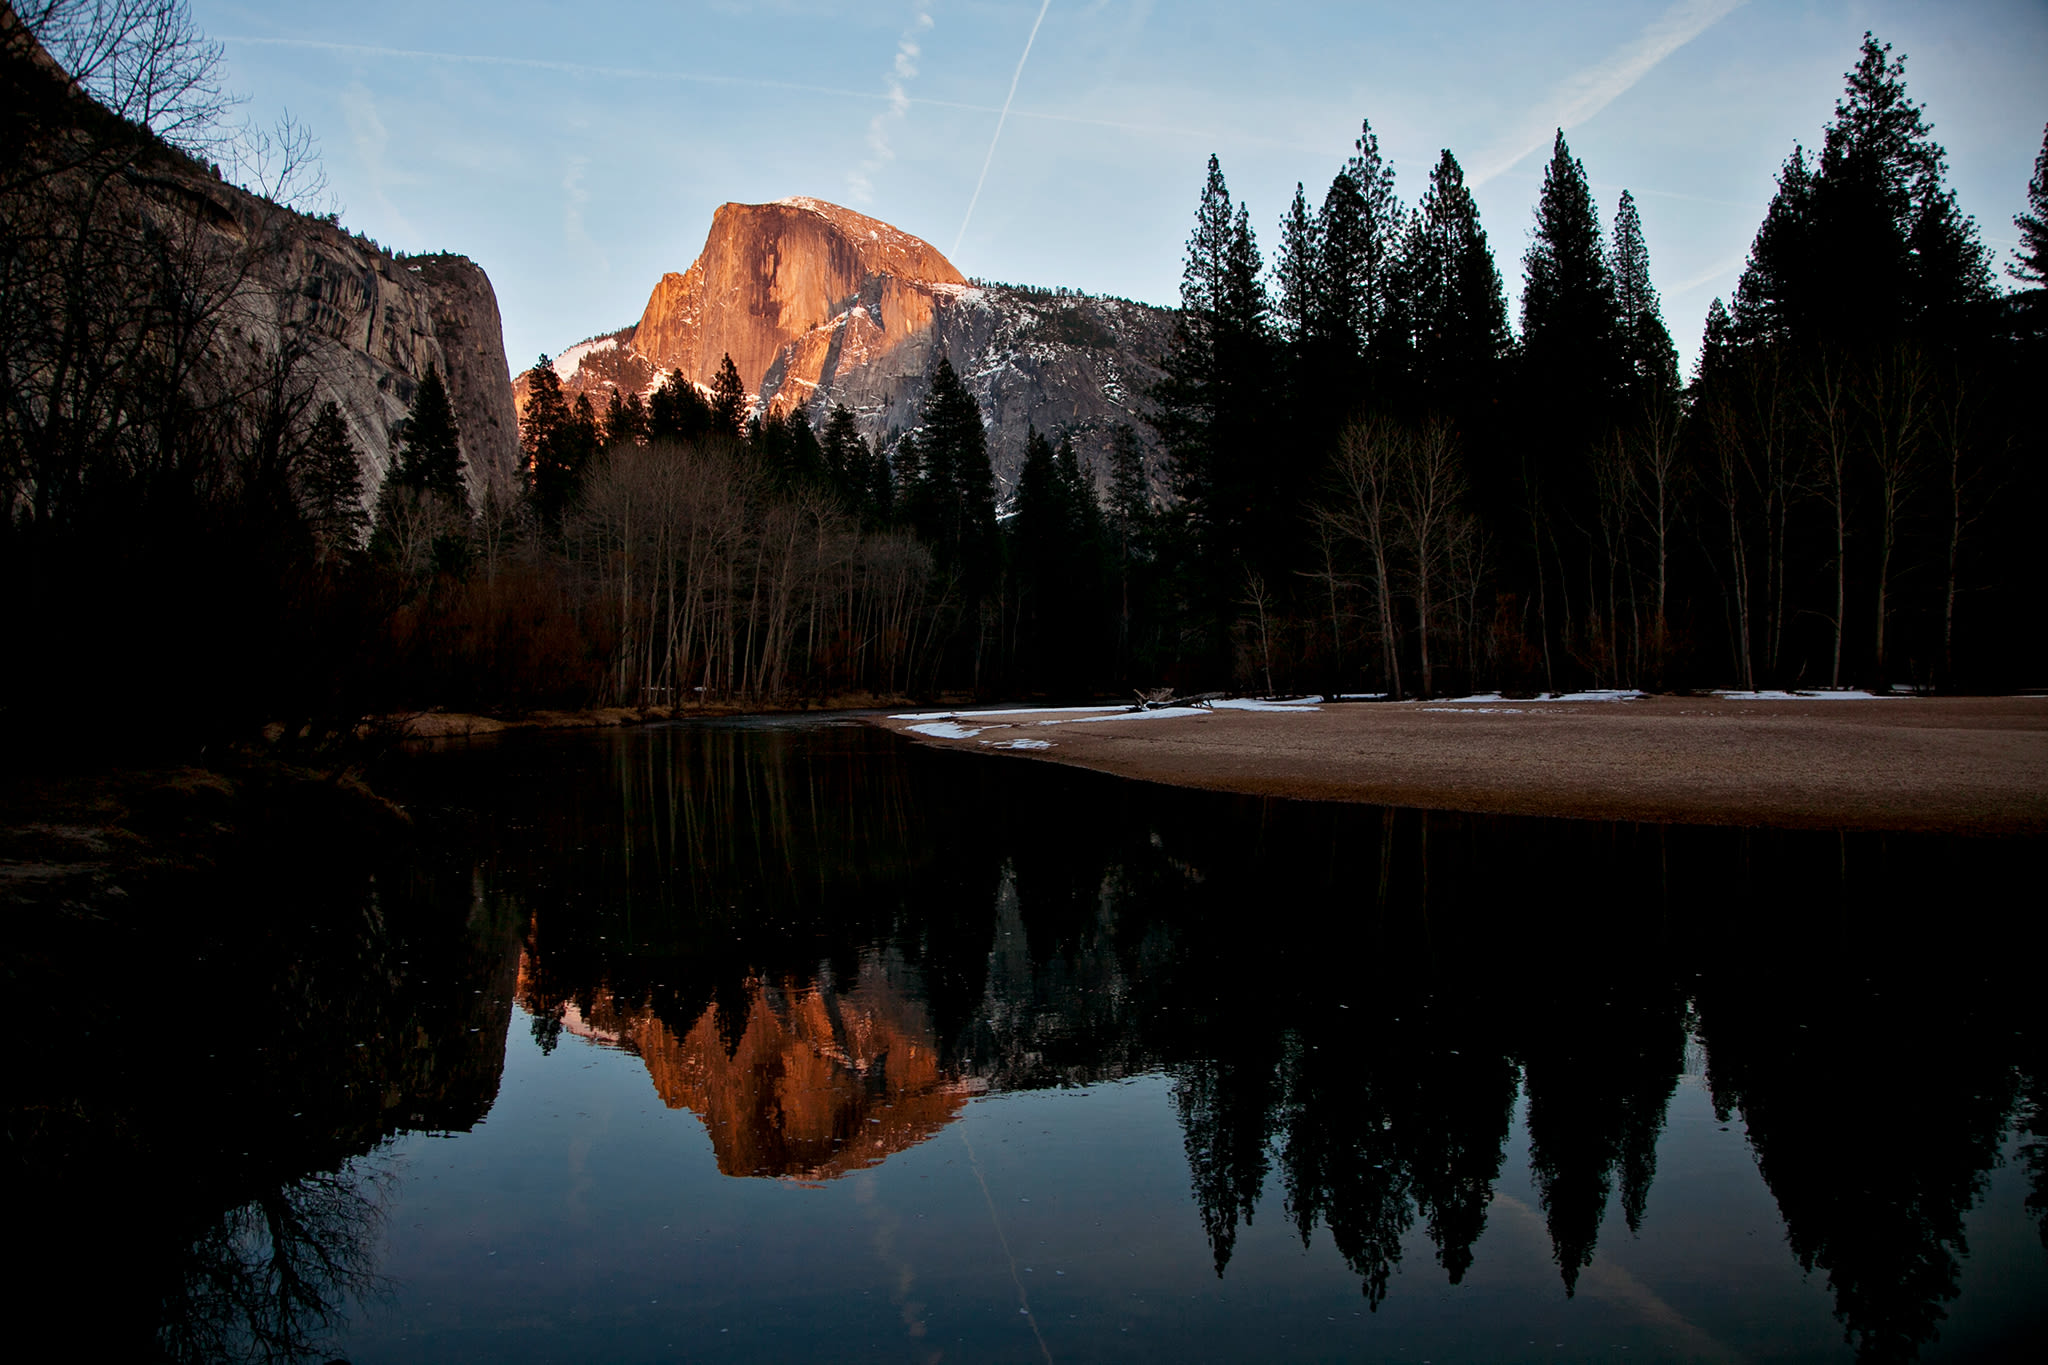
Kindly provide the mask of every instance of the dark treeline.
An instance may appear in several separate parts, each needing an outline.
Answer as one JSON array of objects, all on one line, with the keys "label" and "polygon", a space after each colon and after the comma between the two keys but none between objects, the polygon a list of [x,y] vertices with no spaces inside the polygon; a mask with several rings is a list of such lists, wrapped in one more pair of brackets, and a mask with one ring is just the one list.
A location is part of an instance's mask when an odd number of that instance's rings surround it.
[{"label": "dark treeline", "polygon": [[2031,391],[2044,359],[2042,274],[2048,158],[2038,165],[2013,275],[2029,292],[1998,294],[1988,253],[1945,182],[1945,157],[1887,48],[1868,35],[1816,156],[1794,148],[1731,307],[1715,302],[1691,384],[1681,383],[1634,200],[1625,192],[1605,230],[1584,169],[1558,134],[1525,255],[1519,336],[1509,332],[1503,284],[1456,158],[1444,152],[1419,203],[1404,206],[1369,125],[1318,206],[1298,187],[1269,269],[1213,158],[1187,254],[1179,337],[1154,420],[1169,452],[1174,503],[1148,518],[1140,654],[1168,671],[1247,684],[1427,693],[1453,687],[1888,685],[1997,686],[2038,675],[2037,568],[2023,547],[2043,492]]},{"label": "dark treeline", "polygon": [[[110,742],[192,747],[279,722],[289,734],[346,734],[364,714],[436,705],[483,709],[961,692],[1085,693],[1152,685],[1431,693],[1469,687],[1874,685],[2005,686],[2039,677],[2038,563],[2023,547],[2044,489],[2028,376],[2043,369],[2048,158],[2037,167],[2010,294],[1945,182],[1945,157],[1888,50],[1869,36],[1816,155],[1794,149],[1731,306],[1714,307],[1691,383],[1681,383],[1631,198],[1604,228],[1583,168],[1558,136],[1525,260],[1520,334],[1510,328],[1501,273],[1456,159],[1445,151],[1418,203],[1404,204],[1369,126],[1318,204],[1299,187],[1269,264],[1213,158],[1188,246],[1175,344],[1146,412],[1163,454],[1121,429],[1102,467],[1083,466],[1062,432],[1031,433],[1012,488],[998,488],[982,412],[943,361],[911,431],[863,431],[856,413],[757,412],[730,360],[708,389],[671,376],[649,395],[566,396],[549,363],[529,372],[520,468],[472,468],[443,377],[424,365],[387,451],[356,449],[347,414],[321,397],[322,338],[288,272],[295,232],[330,230],[283,207],[306,184],[306,142],[219,135],[218,54],[172,16],[72,87],[42,56],[94,61],[94,6],[49,0],[4,27],[7,100],[0,109],[0,461],[9,499],[0,544],[8,638],[36,643],[6,674],[0,705],[14,720],[84,707]],[[226,191],[211,157],[226,157],[266,192]]]}]

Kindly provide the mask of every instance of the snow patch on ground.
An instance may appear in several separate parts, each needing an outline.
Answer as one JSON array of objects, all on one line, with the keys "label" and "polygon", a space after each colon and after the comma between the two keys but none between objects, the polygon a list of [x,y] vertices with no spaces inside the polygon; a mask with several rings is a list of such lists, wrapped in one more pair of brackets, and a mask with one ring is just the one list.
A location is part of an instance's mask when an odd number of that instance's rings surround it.
[{"label": "snow patch on ground", "polygon": [[1319,710],[1323,698],[1318,696],[1281,700],[1267,700],[1246,698],[1217,700],[1210,703],[1212,709],[1258,712],[1307,712]]},{"label": "snow patch on ground", "polygon": [[984,718],[1015,716],[1036,716],[1053,714],[1118,712],[1128,710],[1127,706],[1114,704],[1086,706],[1027,708],[1002,710],[952,711],[892,715],[889,719],[914,721],[947,720],[961,717]]},{"label": "snow patch on ground", "polygon": [[[909,733],[944,739],[970,739],[987,731],[1027,726],[1037,728],[1079,723],[1195,717],[1211,713],[1212,709],[1285,713],[1316,712],[1321,696],[1285,701],[1250,699],[1227,699],[1207,703],[1140,709],[1122,705],[1107,705],[892,714],[891,720],[915,722],[905,727]],[[1001,748],[1028,749],[1050,747],[1050,741],[1017,739],[1013,740],[980,740],[985,745]]]},{"label": "snow patch on ground", "polygon": [[1069,717],[1065,720],[1042,720],[1035,723],[1042,726],[1049,725],[1105,721],[1152,719],[1206,715],[1206,708],[1193,706],[1180,707],[1164,707],[1145,710],[1124,709],[1112,713]]},{"label": "snow patch on ground", "polygon": [[1519,707],[1493,706],[1452,706],[1431,705],[1418,708],[1423,713],[1446,713],[1492,715],[1516,715],[1528,713]]},{"label": "snow patch on ground", "polygon": [[[1619,702],[1645,698],[1647,694],[1637,689],[1599,689],[1586,691],[1560,694],[1551,693],[1512,699],[1517,707],[1531,704],[1605,702]],[[1418,705],[1425,710],[1441,710],[1451,706],[1499,703],[1509,700],[1496,692],[1461,697],[1434,699],[1424,705],[1420,699],[1414,699],[1404,704]]]},{"label": "snow patch on ground", "polygon": [[981,733],[981,728],[967,728],[949,721],[938,721],[908,726],[910,732],[936,738],[959,739],[971,738]]},{"label": "snow patch on ground", "polygon": [[1714,697],[1730,700],[1861,700],[1895,699],[1891,697],[1857,689],[1799,691],[1767,690],[1750,691],[1718,690],[1711,693]]}]

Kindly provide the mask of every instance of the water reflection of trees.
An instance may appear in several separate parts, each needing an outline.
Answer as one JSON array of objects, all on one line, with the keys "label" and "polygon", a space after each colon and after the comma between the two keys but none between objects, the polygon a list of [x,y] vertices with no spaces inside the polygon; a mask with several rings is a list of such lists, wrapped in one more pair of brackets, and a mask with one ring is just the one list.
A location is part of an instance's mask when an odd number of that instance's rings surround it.
[{"label": "water reflection of trees", "polygon": [[[477,774],[515,814],[487,858],[490,894],[517,899],[527,923],[522,998],[541,1028],[608,1009],[683,1039],[711,1027],[734,1059],[768,1007],[788,1033],[796,1003],[887,966],[888,988],[915,1003],[946,1078],[998,1089],[1080,1083],[1155,1069],[1169,1073],[1195,1197],[1220,1275],[1240,1233],[1275,1190],[1304,1240],[1325,1228],[1376,1307],[1418,1228],[1452,1284],[1473,1266],[1519,1096],[1526,1099],[1531,1167],[1565,1294],[1594,1259],[1611,1211],[1630,1232],[1652,1219],[1656,1150],[1690,1030],[1706,1039],[1715,1104],[1743,1120],[1802,1265],[1828,1274],[1847,1333],[1869,1359],[1907,1355],[1935,1334],[1963,1252],[1960,1225],[2011,1122],[2042,1124],[2037,1059],[2012,1018],[2033,933],[1991,925],[2014,951],[1994,952],[1952,924],[1941,935],[1970,951],[1937,962],[1910,916],[1965,887],[2023,873],[2034,850],[2014,844],[1559,824],[1280,803],[1154,788],[1034,765],[914,752],[862,729],[787,733],[682,729],[592,745],[481,755]],[[2048,1142],[2027,1148],[2038,1191],[2048,1188]]]},{"label": "water reflection of trees", "polygon": [[[1775,934],[1772,953],[1702,973],[1699,998],[1711,1090],[1719,1114],[1742,1116],[1760,1169],[1784,1217],[1791,1249],[1805,1271],[1825,1273],[1845,1335],[1865,1360],[1907,1359],[1936,1337],[1967,1257],[1964,1217],[1980,1198],[2008,1127],[2027,1120],[2020,1092],[2042,1074],[2027,1055],[2034,1014],[2022,973],[2007,952],[2027,945],[1942,933],[1893,933],[1872,925],[1866,887],[1848,887],[1838,911]],[[1908,905],[1939,904],[1945,886],[1932,868],[1889,859],[1884,871]]]},{"label": "water reflection of trees", "polygon": [[16,1005],[27,1019],[64,1021],[15,1054],[8,1096],[9,1213],[18,1249],[12,1291],[21,1303],[77,1303],[80,1283],[92,1285],[90,1310],[66,1316],[62,1332],[77,1355],[109,1359],[296,1361],[327,1358],[347,1305],[373,1293],[385,1170],[374,1153],[391,1135],[409,1129],[466,1129],[486,1114],[498,1091],[516,951],[514,928],[477,903],[468,862],[351,845],[352,831],[302,827],[286,816],[272,818],[218,867],[194,869],[121,918],[73,917],[53,922],[29,972],[9,960]]}]

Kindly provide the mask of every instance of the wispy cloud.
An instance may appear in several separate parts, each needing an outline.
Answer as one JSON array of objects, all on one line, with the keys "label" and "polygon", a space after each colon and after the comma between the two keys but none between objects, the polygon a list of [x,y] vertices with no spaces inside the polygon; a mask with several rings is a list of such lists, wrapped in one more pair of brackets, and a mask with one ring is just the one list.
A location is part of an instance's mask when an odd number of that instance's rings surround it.
[{"label": "wispy cloud", "polygon": [[[385,61],[417,61],[531,70],[586,77],[800,93],[895,106],[896,94],[772,79],[593,64],[486,54],[470,54],[302,39],[230,36],[220,39],[222,43],[296,48]],[[1170,139],[1208,147],[1236,144],[1327,151],[1325,141],[1304,136],[1288,137],[1258,133],[1241,126],[1206,127],[1193,122],[1146,122],[907,95],[906,87],[901,104],[907,108],[935,108],[1097,128]]]},{"label": "wispy cloud", "polygon": [[887,100],[886,94],[762,78],[668,71],[486,54],[467,54],[304,39],[228,36],[217,40],[228,45],[267,46],[324,51],[346,56],[527,69],[572,75],[799,92],[865,100]]},{"label": "wispy cloud", "polygon": [[1621,48],[1601,62],[1573,74],[1552,91],[1550,98],[1510,135],[1476,160],[1470,183],[1479,186],[1549,144],[1557,128],[1569,129],[1595,115],[1641,80],[1662,61],[1741,6],[1747,0],[1680,0],[1649,25],[1635,41]]},{"label": "wispy cloud", "polygon": [[608,259],[588,232],[583,210],[592,195],[583,183],[589,163],[589,156],[579,155],[570,159],[561,184],[564,195],[563,230],[565,244],[586,253],[602,271],[609,271]]},{"label": "wispy cloud", "polygon": [[1016,68],[971,199],[952,249],[956,254],[976,206],[1020,80],[1038,31],[1050,6],[1050,0],[1044,0],[1033,24]]},{"label": "wispy cloud", "polygon": [[907,83],[916,76],[922,49],[916,38],[934,25],[929,11],[921,10],[899,39],[892,66],[884,81],[886,106],[870,119],[866,140],[869,156],[847,173],[848,194],[856,203],[868,203],[873,201],[873,176],[895,158],[889,141],[891,130],[905,118],[912,104],[907,92]]},{"label": "wispy cloud", "polygon": [[358,81],[343,89],[341,101],[353,151],[363,170],[378,207],[397,230],[409,238],[417,237],[417,231],[394,203],[388,191],[403,178],[393,173],[386,160],[389,134],[369,90]]}]

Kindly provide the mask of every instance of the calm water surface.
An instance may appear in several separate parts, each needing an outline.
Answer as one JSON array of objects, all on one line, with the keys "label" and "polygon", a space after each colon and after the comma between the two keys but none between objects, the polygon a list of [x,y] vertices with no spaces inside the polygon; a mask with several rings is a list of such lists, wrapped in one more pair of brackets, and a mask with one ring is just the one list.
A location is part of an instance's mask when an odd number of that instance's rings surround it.
[{"label": "calm water surface", "polygon": [[418,844],[331,867],[278,867],[228,890],[275,906],[266,930],[111,962],[35,1063],[71,1078],[79,1137],[44,1189],[113,1256],[106,1321],[185,1355],[395,1361],[874,1359],[1888,1360],[2033,1358],[2048,1342],[2048,1105],[2040,1020],[2039,845],[1486,819],[1177,792],[1024,762],[918,751],[867,727],[826,722],[531,737],[411,755],[379,778],[417,817]]}]

